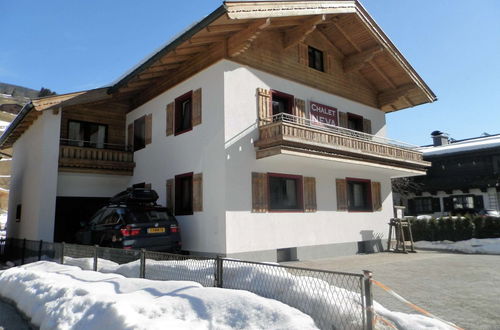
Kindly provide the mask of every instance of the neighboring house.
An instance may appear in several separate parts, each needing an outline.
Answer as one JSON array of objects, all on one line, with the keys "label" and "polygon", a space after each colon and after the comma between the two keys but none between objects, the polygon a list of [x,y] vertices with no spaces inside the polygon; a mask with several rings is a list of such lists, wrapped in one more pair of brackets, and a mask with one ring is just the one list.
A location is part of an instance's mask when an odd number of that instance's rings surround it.
[{"label": "neighboring house", "polygon": [[269,261],[339,255],[370,251],[379,246],[393,213],[391,178],[425,174],[425,168],[431,164],[422,160],[422,153],[409,146],[386,138],[386,113],[434,101],[433,93],[357,1],[227,2],[109,87],[34,100],[26,106],[0,141],[2,148],[13,146],[14,152],[8,235],[33,239],[70,241],[81,220],[87,220],[91,213],[111,196],[131,185],[149,185],[159,193],[161,203],[173,209],[181,225],[184,249],[196,254],[219,255]]},{"label": "neighboring house", "polygon": [[483,209],[500,210],[500,134],[472,138],[461,140],[449,140],[447,135],[436,130],[432,136],[435,144],[420,149],[424,155],[424,160],[432,162],[432,166],[428,171],[427,176],[411,178],[416,185],[416,191],[405,196],[407,203],[409,215],[431,215],[436,217],[453,214],[473,213]]}]

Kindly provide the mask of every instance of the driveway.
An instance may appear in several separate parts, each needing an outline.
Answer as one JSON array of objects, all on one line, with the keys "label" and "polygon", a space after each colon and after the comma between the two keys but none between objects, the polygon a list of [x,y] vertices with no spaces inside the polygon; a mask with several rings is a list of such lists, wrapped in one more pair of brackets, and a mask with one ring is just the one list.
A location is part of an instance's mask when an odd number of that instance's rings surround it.
[{"label": "driveway", "polygon": [[[442,253],[427,251],[418,251],[418,253],[408,254],[383,253],[307,261],[287,262],[282,264],[295,266],[346,272],[361,273],[363,269],[372,270],[373,278],[388,286],[411,302],[435,315],[452,322],[465,329],[500,329],[500,255],[473,255]],[[380,289],[374,285],[374,299],[390,310],[408,313],[417,313]]]}]

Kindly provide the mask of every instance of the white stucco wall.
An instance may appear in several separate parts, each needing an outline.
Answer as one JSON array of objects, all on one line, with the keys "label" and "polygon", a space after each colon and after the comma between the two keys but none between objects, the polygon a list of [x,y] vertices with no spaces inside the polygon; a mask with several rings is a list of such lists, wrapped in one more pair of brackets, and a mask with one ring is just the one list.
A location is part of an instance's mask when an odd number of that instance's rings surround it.
[{"label": "white stucco wall", "polygon": [[[145,114],[152,114],[152,143],[144,148],[134,153],[134,160],[136,164],[131,184],[143,182],[150,183],[160,196],[159,201],[162,205],[166,205],[166,180],[187,172],[203,173],[203,212],[196,212],[192,215],[184,216],[177,216],[181,226],[181,232],[183,243],[183,248],[192,251],[216,253],[223,253],[225,249],[225,233],[224,218],[225,214],[224,193],[224,124],[223,73],[224,67],[223,63],[219,62],[169,90],[131,112],[127,116],[127,125]],[[175,136],[166,136],[166,106],[180,96],[190,91],[202,88],[202,124],[194,127],[191,131]]]},{"label": "white stucco wall", "polygon": [[[308,102],[313,101],[337,108],[340,111],[349,112],[360,115],[371,120],[374,134],[385,136],[385,114],[379,110],[256,70],[225,61],[225,74],[224,78],[225,98],[226,186],[226,215],[227,253],[235,253],[293,247],[354,242],[386,236],[388,219],[393,216],[392,199],[390,184],[390,177],[404,174],[397,170],[286,155],[272,156],[257,161],[253,142],[259,138],[256,126],[257,116],[257,88],[272,89],[291,94]],[[317,206],[318,211],[314,213],[252,213],[251,172],[271,172],[316,177]],[[382,187],[383,209],[379,212],[337,212],[335,179],[347,177],[361,178],[381,182]]]},{"label": "white stucco wall", "polygon": [[[12,237],[52,241],[54,230],[55,204],[56,199],[61,112],[55,114],[51,111],[45,111],[39,117],[15,143],[13,147],[13,158],[12,163],[8,223],[8,236]],[[18,204],[22,205],[21,222],[15,222],[16,208]]]},{"label": "white stucco wall", "polygon": [[72,197],[111,197],[124,190],[129,186],[131,177],[120,175],[98,174],[77,173],[65,172],[59,172],[57,186],[57,196]]}]

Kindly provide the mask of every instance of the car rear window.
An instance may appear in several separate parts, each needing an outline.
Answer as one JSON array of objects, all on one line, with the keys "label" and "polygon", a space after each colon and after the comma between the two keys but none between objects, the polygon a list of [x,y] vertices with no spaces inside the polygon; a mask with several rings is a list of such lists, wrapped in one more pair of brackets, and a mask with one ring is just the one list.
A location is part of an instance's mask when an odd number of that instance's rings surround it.
[{"label": "car rear window", "polygon": [[136,209],[127,210],[125,214],[125,220],[127,224],[136,223],[144,223],[164,221],[175,221],[174,217],[165,210],[152,210]]}]

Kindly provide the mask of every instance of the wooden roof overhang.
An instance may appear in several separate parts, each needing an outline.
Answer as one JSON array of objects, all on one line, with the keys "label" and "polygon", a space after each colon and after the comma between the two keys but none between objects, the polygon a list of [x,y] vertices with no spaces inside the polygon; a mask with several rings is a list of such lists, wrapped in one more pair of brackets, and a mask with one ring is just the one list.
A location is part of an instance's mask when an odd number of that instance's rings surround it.
[{"label": "wooden roof overhang", "polygon": [[222,59],[235,59],[247,50],[263,31],[282,31],[283,48],[287,49],[300,43],[313,31],[319,31],[331,44],[338,56],[342,58],[344,71],[360,75],[370,84],[377,96],[377,107],[385,112],[392,112],[417,105],[436,101],[435,95],[357,0],[336,1],[270,1],[226,2],[212,13],[127,74],[110,88],[110,93],[130,93],[133,107],[141,105],[204,68]]}]

